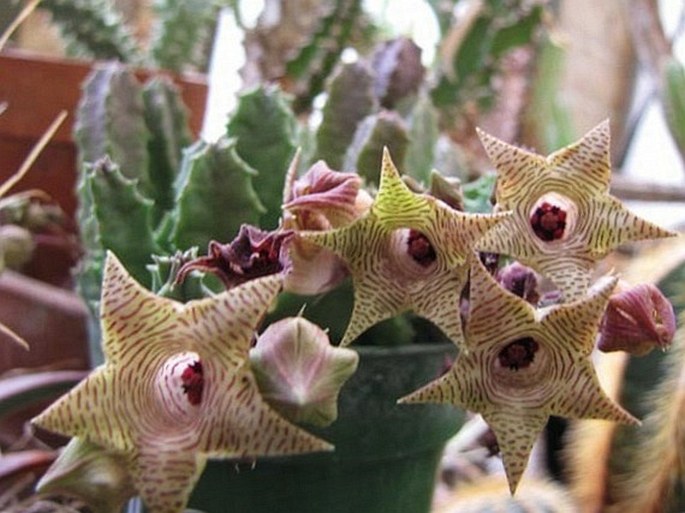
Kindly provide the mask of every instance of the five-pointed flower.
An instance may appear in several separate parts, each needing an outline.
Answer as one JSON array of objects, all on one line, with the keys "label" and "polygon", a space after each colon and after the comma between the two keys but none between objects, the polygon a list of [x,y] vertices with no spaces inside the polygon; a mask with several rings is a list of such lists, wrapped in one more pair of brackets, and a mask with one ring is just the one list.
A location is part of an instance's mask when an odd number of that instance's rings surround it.
[{"label": "five-pointed flower", "polygon": [[551,415],[573,418],[587,418],[611,420],[630,424],[638,422],[607,396],[602,390],[589,357],[594,345],[600,320],[617,279],[604,277],[585,298],[574,302],[536,309],[525,300],[501,288],[475,258],[471,270],[470,309],[465,335],[466,351],[462,351],[449,372],[400,401],[404,403],[449,403],[480,413],[495,433],[501,451],[510,489],[513,494],[526,465],[533,443]]},{"label": "five-pointed flower", "polygon": [[368,328],[383,320],[409,310],[430,320],[458,345],[462,338],[459,300],[468,272],[467,258],[476,240],[508,214],[467,214],[454,210],[441,201],[429,196],[414,193],[403,182],[386,148],[383,155],[379,191],[369,211],[355,222],[337,229],[318,232],[301,232],[301,236],[336,253],[346,262],[352,276],[354,288],[354,303],[352,315],[341,344],[347,345]]},{"label": "five-pointed flower", "polygon": [[280,289],[282,278],[276,275],[256,279],[211,298],[182,304],[153,294],[136,283],[113,255],[109,254],[106,261],[101,304],[101,324],[106,361],[75,388],[34,419],[35,424],[61,434],[79,437],[125,456],[134,486],[149,509],[155,512],[182,512],[208,457],[235,458],[329,450],[330,445],[294,426],[274,412],[261,397],[248,362],[248,353],[256,326]]},{"label": "five-pointed flower", "polygon": [[476,245],[479,250],[507,254],[516,258],[551,279],[564,294],[566,302],[582,297],[589,285],[594,264],[611,250],[625,242],[672,236],[674,234],[638,217],[625,208],[619,200],[609,194],[610,171],[610,143],[609,122],[604,121],[578,141],[545,157],[508,144],[482,131],[477,132],[498,174],[496,190],[497,209],[512,211],[514,215],[495,227]]}]

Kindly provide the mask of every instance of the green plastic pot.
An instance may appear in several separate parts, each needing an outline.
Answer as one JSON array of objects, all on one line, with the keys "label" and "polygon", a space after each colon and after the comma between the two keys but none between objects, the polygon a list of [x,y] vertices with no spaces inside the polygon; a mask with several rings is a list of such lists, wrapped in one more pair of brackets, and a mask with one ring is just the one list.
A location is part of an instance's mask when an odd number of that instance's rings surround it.
[{"label": "green plastic pot", "polygon": [[335,452],[329,453],[258,459],[255,465],[228,461],[210,461],[193,494],[189,507],[212,513],[429,513],[438,465],[445,442],[454,434],[463,421],[463,411],[444,405],[397,405],[396,400],[439,376],[456,352],[454,346],[442,344],[393,347],[359,347],[360,360],[358,370],[343,388],[340,395],[338,420],[326,429],[307,429],[335,445]]}]

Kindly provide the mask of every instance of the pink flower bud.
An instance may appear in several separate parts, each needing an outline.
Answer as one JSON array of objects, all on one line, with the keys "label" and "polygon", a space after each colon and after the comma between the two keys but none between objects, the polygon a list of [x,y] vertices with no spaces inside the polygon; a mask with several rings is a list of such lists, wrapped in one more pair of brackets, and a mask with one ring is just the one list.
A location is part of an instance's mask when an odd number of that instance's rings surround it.
[{"label": "pink flower bud", "polygon": [[657,287],[651,284],[642,284],[632,287],[624,287],[611,297],[601,323],[598,347],[601,351],[608,352],[622,350],[638,356],[649,353],[655,346],[665,350],[671,344],[676,328],[676,321],[673,306]]},{"label": "pink flower bud", "polygon": [[301,317],[291,317],[279,321],[270,325],[259,338],[255,346],[250,352],[250,362],[262,396],[277,411],[293,422],[304,422],[319,426],[325,426],[333,422],[337,417],[337,400],[340,389],[348,378],[355,372],[358,362],[358,354],[354,350],[331,346],[326,332],[315,324]]}]

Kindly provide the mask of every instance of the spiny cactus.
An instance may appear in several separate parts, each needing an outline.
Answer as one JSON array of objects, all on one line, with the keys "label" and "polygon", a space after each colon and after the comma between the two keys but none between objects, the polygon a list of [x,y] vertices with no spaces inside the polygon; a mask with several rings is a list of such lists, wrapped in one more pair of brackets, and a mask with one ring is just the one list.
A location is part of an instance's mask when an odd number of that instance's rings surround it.
[{"label": "spiny cactus", "polygon": [[363,119],[377,109],[377,100],[374,95],[373,88],[373,73],[370,67],[362,61],[357,63],[344,64],[332,75],[327,87],[329,99],[323,109],[321,123],[316,133],[316,157],[324,160],[334,169],[342,169],[345,153],[353,138],[358,125]]},{"label": "spiny cactus", "polygon": [[461,23],[453,25],[454,34],[445,38],[444,61],[437,86],[431,90],[434,103],[440,107],[461,106],[468,102],[486,106],[492,103],[493,95],[491,80],[495,76],[502,57],[513,48],[527,44],[533,40],[541,22],[543,8],[541,4],[519,1],[488,0],[472,4]]},{"label": "spiny cactus", "polygon": [[362,0],[343,0],[335,2],[334,7],[329,14],[320,21],[319,29],[300,50],[296,57],[289,61],[286,65],[287,76],[300,83],[296,88],[296,99],[294,103],[294,110],[298,112],[308,109],[311,105],[313,98],[323,90],[326,79],[333,70],[343,50],[349,41],[353,28],[358,21],[362,12]]},{"label": "spiny cactus", "polygon": [[72,46],[72,51],[78,55],[83,55],[103,60],[114,59],[129,63],[140,63],[142,56],[131,33],[126,27],[120,14],[112,7],[112,3],[107,0],[42,0],[40,7],[47,10],[51,13],[53,21],[60,27],[62,34]]},{"label": "spiny cactus", "polygon": [[110,0],[43,0],[39,7],[48,11],[64,38],[69,44],[68,48],[73,54],[101,60],[112,60],[180,72],[190,69],[206,71],[209,59],[209,40],[213,35],[222,1],[213,1],[195,0],[191,2],[175,0],[156,0],[154,7],[155,16],[152,31],[152,37],[149,43],[137,40],[133,35],[133,31],[125,22]]},{"label": "spiny cactus", "polygon": [[199,67],[203,72],[209,60],[209,53],[210,47],[208,43],[212,38],[221,3],[217,0],[156,0],[154,5],[155,19],[149,58],[156,67],[177,71],[183,71],[189,64],[200,63]]}]

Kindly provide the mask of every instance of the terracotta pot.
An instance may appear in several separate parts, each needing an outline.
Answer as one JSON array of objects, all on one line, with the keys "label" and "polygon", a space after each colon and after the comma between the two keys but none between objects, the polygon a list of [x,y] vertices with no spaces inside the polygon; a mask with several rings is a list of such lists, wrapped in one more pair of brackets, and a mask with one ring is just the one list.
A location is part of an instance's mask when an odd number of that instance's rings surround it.
[{"label": "terracotta pot", "polygon": [[[49,193],[69,215],[73,215],[77,204],[74,192],[76,176],[76,150],[72,137],[74,113],[81,95],[81,85],[91,68],[92,62],[57,59],[44,57],[22,51],[13,50],[0,53],[0,103],[7,102],[7,108],[0,117],[0,180],[4,180],[18,169],[33,145],[45,131],[61,110],[66,109],[70,115],[34,164],[32,170],[18,186],[16,190],[41,189]],[[190,128],[197,137],[202,126],[207,96],[207,83],[203,75],[184,76],[171,76],[181,89],[184,101],[190,110]],[[153,75],[153,71],[141,70],[136,73],[141,80]]]}]

